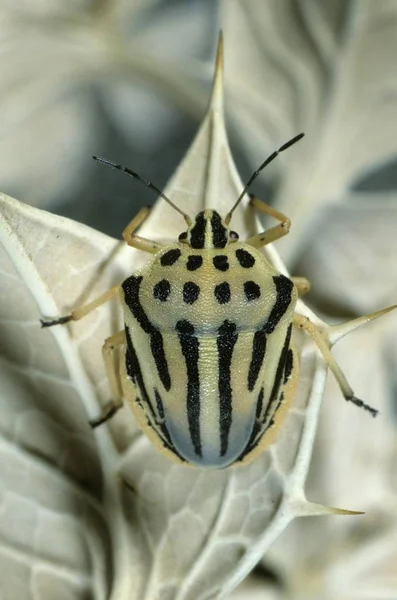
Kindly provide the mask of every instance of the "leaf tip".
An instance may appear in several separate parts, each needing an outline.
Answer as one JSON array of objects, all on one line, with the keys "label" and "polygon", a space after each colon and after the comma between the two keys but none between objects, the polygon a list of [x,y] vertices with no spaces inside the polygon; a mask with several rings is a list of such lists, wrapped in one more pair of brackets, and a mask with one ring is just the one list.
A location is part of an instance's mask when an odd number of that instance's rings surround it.
[{"label": "leaf tip", "polygon": [[222,29],[219,30],[218,41],[216,59],[216,72],[219,71],[223,71],[224,61],[224,40],[223,33]]},{"label": "leaf tip", "polygon": [[223,81],[224,59],[224,52],[223,33],[221,29],[219,32],[214,74],[212,90],[210,104],[210,109],[223,111]]},{"label": "leaf tip", "polygon": [[344,323],[328,327],[327,333],[328,339],[331,345],[332,346],[345,336],[349,334],[359,327],[380,317],[396,309],[397,305],[396,304],[370,314],[365,315]]},{"label": "leaf tip", "polygon": [[304,511],[299,516],[308,516],[331,515],[352,515],[350,516],[358,515],[362,515],[366,513],[362,511],[357,511],[333,507],[328,506],[316,503],[306,502],[304,507]]}]

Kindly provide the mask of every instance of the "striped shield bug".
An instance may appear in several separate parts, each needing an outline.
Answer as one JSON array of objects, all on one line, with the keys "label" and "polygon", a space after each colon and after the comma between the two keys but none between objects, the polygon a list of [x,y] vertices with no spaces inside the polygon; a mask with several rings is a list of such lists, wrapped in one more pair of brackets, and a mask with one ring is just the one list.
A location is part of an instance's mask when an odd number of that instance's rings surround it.
[{"label": "striped shield bug", "polygon": [[[298,375],[298,357],[291,340],[292,327],[298,327],[309,333],[336,378],[345,398],[375,415],[377,411],[356,398],[322,334],[310,320],[295,312],[298,295],[310,287],[306,279],[288,277],[278,272],[260,250],[289,232],[290,222],[286,216],[252,195],[250,206],[278,220],[278,224],[241,242],[230,226],[233,213],[260,172],[282,152],[301,139],[304,134],[299,134],[270,155],[251,176],[234,205],[224,218],[215,210],[204,210],[191,219],[154,185],[126,167],[98,157],[93,158],[109,167],[122,171],[153,189],[184,218],[187,227],[175,243],[163,244],[136,235],[136,231],[150,213],[148,208],[142,209],[124,230],[123,237],[128,245],[154,255],[147,265],[85,306],[79,307],[66,316],[42,322],[43,328],[78,320],[117,295],[124,311],[124,328],[106,340],[103,346],[103,356],[113,399],[90,425],[96,427],[106,421],[127,401],[143,431],[159,450],[177,462],[205,467],[222,468],[249,462],[273,442],[293,401]],[[121,348],[121,368],[114,367],[114,351]]]}]

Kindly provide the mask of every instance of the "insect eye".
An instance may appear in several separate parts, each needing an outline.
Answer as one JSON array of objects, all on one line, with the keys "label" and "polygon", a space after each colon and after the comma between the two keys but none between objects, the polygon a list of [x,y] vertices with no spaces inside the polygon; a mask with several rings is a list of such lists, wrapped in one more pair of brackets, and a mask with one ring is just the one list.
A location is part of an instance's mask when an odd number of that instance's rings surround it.
[{"label": "insect eye", "polygon": [[239,238],[239,236],[237,232],[233,231],[231,231],[230,234],[230,239],[233,240],[238,240]]},{"label": "insect eye", "polygon": [[187,239],[187,232],[183,232],[178,236],[178,240],[181,241],[186,241]]}]

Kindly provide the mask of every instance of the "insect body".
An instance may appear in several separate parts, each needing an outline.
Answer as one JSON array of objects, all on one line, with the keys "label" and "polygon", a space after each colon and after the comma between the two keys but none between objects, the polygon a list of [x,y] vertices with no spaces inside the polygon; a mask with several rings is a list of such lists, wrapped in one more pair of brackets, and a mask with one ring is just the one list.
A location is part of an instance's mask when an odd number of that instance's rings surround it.
[{"label": "insect body", "polygon": [[[290,222],[283,214],[253,197],[250,204],[260,211],[279,219],[279,224],[242,242],[229,226],[233,212],[260,171],[282,151],[302,138],[300,133],[268,158],[251,177],[230,212],[223,218],[214,210],[201,211],[193,221],[152,184],[129,169],[102,159],[96,159],[109,166],[123,171],[154,189],[185,218],[187,228],[173,245],[163,245],[134,234],[150,212],[143,208],[122,233],[129,245],[155,255],[147,265],[89,304],[78,308],[65,317],[41,321],[45,327],[80,319],[117,294],[123,307],[125,327],[104,342],[103,353],[113,399],[91,424],[94,428],[112,416],[125,399],[131,407],[140,426],[154,444],[171,459],[188,464],[218,468],[249,462],[273,441],[293,400],[298,371],[298,360],[291,341],[292,326],[300,327],[310,334],[337,379],[344,397],[375,415],[376,411],[355,397],[320,331],[306,318],[295,313],[298,291],[302,291],[302,280],[289,278],[278,272],[261,253],[260,248],[288,233]],[[122,349],[120,369],[114,369],[113,352],[118,347]],[[368,317],[368,321],[392,309],[386,309]]]},{"label": "insect body", "polygon": [[[283,400],[283,392],[295,365],[290,343],[292,319],[297,297],[295,286],[290,279],[277,272],[257,249],[235,240],[217,212],[208,210],[198,214],[194,224],[189,228],[186,241],[169,246],[157,254],[152,262],[122,284],[120,292],[125,317],[127,348],[127,377],[134,387],[133,391],[126,390],[126,395],[141,426],[148,419],[161,445],[184,460],[203,466],[223,467],[248,457],[274,423],[274,416]],[[136,393],[141,401],[136,402]]]}]

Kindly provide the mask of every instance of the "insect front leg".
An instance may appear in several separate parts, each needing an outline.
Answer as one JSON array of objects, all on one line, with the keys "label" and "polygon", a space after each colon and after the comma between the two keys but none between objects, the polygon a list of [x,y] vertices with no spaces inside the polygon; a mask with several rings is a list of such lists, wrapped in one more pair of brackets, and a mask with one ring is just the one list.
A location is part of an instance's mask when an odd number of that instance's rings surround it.
[{"label": "insect front leg", "polygon": [[144,222],[148,217],[151,211],[151,207],[143,207],[125,228],[122,235],[126,243],[130,246],[146,252],[154,254],[164,247],[163,245],[151,240],[139,236],[134,233]]},{"label": "insect front leg", "polygon": [[60,324],[64,324],[71,321],[76,321],[82,318],[90,313],[100,306],[108,301],[112,298],[119,292],[120,286],[114,286],[97,298],[84,306],[78,307],[69,314],[55,319],[40,319],[43,328],[45,327],[49,327]]},{"label": "insect front leg", "polygon": [[94,428],[102,424],[112,417],[123,404],[123,395],[118,366],[116,366],[115,351],[125,344],[125,331],[121,330],[112,336],[106,339],[103,345],[102,350],[103,358],[111,392],[112,399],[103,409],[98,417],[89,422],[92,428]]},{"label": "insect front leg", "polygon": [[315,324],[311,322],[309,318],[301,315],[295,314],[293,318],[293,325],[298,328],[302,329],[310,335],[317,346],[328,366],[334,375],[345,399],[353,403],[357,406],[363,408],[369,412],[375,417],[379,412],[356,397],[345,376],[331,352],[327,342],[318,328]]},{"label": "insect front leg", "polygon": [[246,243],[256,248],[259,248],[273,242],[289,233],[291,223],[288,217],[287,217],[282,213],[271,207],[261,200],[253,195],[250,195],[250,205],[256,208],[260,212],[271,216],[280,221],[280,224],[249,238]]}]

